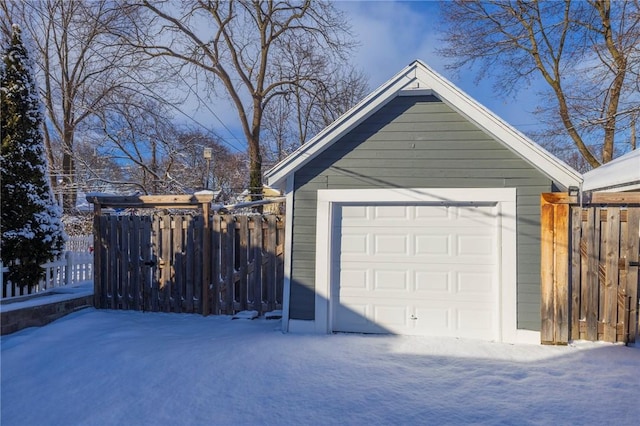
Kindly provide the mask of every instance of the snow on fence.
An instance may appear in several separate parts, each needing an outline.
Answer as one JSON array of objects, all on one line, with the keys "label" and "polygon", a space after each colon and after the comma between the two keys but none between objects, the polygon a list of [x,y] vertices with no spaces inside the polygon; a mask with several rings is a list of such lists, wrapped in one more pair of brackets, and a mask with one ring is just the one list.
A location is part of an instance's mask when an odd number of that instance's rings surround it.
[{"label": "snow on fence", "polygon": [[87,253],[92,252],[93,248],[93,235],[80,235],[78,236],[70,236],[67,241],[65,245],[65,251],[69,252],[80,253]]},{"label": "snow on fence", "polygon": [[72,237],[67,244],[67,248],[74,248],[79,251],[67,251],[60,259],[45,263],[41,267],[45,269],[45,276],[40,281],[37,286],[31,287],[22,287],[8,280],[4,281],[4,275],[9,271],[9,267],[3,265],[0,261],[0,286],[2,290],[1,298],[4,299],[31,294],[36,294],[54,288],[72,285],[84,281],[93,280],[93,261],[92,236]]}]

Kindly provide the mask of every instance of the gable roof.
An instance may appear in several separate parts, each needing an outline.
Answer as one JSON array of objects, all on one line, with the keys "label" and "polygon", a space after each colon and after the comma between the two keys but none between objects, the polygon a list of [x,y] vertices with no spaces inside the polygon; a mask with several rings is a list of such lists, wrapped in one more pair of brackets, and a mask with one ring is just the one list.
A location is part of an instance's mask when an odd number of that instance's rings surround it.
[{"label": "gable roof", "polygon": [[269,186],[279,186],[287,177],[298,170],[397,96],[424,95],[434,95],[446,104],[529,163],[556,183],[567,188],[573,185],[578,186],[582,181],[582,175],[531,140],[474,100],[450,82],[420,61],[416,60],[370,94],[331,124],[268,171],[265,175]]},{"label": "gable roof", "polygon": [[614,160],[588,172],[583,175],[584,181],[582,189],[585,191],[605,190],[610,191],[627,191],[640,189],[640,150],[636,149]]}]

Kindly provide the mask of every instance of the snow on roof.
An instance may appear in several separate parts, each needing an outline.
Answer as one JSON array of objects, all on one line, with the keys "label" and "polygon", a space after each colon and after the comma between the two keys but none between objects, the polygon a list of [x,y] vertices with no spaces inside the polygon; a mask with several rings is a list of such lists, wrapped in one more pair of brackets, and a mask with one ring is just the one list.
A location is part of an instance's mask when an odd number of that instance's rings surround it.
[{"label": "snow on roof", "polygon": [[583,191],[627,191],[640,189],[640,150],[636,149],[614,160],[584,174],[583,176],[584,180],[582,188]]}]

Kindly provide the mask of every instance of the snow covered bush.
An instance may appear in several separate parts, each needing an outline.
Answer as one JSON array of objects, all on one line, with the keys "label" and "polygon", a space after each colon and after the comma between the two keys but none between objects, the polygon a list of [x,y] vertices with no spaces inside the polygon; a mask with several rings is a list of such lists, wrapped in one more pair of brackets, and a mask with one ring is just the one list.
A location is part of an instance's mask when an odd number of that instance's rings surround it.
[{"label": "snow covered bush", "polygon": [[1,218],[0,225],[2,236],[1,255],[3,263],[10,266],[8,279],[21,286],[36,285],[44,272],[40,265],[59,256],[64,248],[65,236],[61,220],[62,210],[56,203],[51,189],[45,154],[42,126],[43,120],[32,62],[23,43],[20,28],[14,24],[11,42],[5,49],[0,70],[0,134],[2,138],[0,166],[1,174]]}]

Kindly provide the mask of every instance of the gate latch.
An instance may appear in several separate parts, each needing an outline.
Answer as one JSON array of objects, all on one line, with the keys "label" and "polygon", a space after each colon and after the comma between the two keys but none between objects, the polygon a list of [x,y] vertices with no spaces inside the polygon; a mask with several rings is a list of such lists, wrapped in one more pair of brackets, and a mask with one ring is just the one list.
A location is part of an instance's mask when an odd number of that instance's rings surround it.
[{"label": "gate latch", "polygon": [[[153,267],[156,265],[156,257],[154,256],[148,261],[142,261],[143,265]],[[143,260],[142,258],[139,260]]]}]

